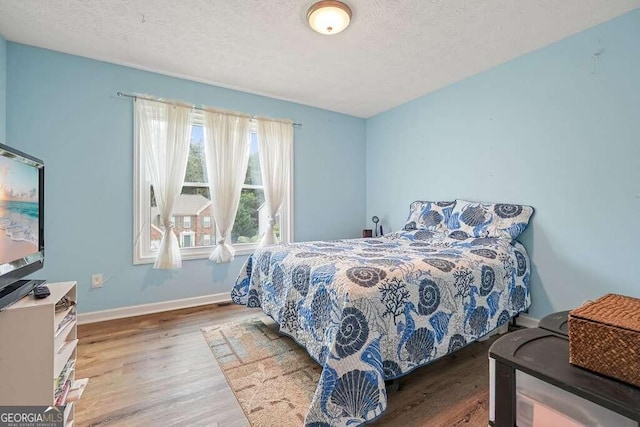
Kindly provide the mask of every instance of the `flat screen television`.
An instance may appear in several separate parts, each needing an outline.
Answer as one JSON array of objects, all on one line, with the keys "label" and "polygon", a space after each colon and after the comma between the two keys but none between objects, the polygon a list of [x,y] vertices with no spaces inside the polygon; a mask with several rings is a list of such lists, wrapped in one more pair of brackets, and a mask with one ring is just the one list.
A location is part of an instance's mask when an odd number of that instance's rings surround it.
[{"label": "flat screen television", "polygon": [[43,267],[44,259],[44,164],[41,160],[7,146],[0,144],[0,310],[28,293],[39,282],[31,280],[20,280],[26,276]]}]

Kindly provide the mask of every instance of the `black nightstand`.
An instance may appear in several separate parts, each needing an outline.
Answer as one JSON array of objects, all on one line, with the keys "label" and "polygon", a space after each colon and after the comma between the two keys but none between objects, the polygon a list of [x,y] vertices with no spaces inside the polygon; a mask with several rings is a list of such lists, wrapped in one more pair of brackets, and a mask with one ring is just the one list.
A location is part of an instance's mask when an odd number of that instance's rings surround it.
[{"label": "black nightstand", "polygon": [[569,345],[566,333],[566,312],[548,316],[540,322],[540,327],[512,332],[496,340],[489,350],[490,364],[490,426],[501,427],[551,425],[569,425],[640,426],[640,388],[597,374],[569,364]]}]

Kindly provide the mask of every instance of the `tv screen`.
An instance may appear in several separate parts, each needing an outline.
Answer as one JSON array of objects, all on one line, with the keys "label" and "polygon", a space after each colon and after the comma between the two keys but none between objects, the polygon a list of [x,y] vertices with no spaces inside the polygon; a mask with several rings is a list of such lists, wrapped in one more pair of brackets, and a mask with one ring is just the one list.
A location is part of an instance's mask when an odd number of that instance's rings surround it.
[{"label": "tv screen", "polygon": [[12,148],[0,144],[0,289],[37,269],[42,267],[44,257],[43,230],[43,197],[44,167],[42,161]]},{"label": "tv screen", "polygon": [[38,206],[38,170],[33,167],[18,161],[4,157],[0,157],[0,215],[0,228],[5,232],[0,237],[0,265],[38,252],[39,229],[38,218],[39,211]]}]

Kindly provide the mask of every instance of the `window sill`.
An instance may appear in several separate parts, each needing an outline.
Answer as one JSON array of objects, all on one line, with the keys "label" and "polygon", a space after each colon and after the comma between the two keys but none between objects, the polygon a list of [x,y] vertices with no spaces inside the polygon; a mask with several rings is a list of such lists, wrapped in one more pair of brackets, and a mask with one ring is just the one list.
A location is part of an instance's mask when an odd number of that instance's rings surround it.
[{"label": "window sill", "polygon": [[[185,248],[181,249],[181,256],[183,261],[187,260],[208,259],[214,248],[212,245],[211,247],[197,248]],[[134,252],[133,265],[151,264],[155,263],[156,257],[156,253],[151,253],[143,255],[139,255]],[[252,254],[257,248],[259,244],[244,244],[240,245],[234,245],[235,252],[235,256],[244,256]]]}]

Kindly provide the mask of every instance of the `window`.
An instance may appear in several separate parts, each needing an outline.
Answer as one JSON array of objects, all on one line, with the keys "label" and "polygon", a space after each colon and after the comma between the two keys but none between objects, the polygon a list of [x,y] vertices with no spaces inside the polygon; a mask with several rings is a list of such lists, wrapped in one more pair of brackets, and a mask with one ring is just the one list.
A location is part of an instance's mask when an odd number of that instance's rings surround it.
[{"label": "window", "polygon": [[[217,235],[214,222],[204,154],[204,139],[203,118],[201,114],[195,114],[191,137],[191,144],[183,188],[174,206],[175,215],[171,220],[180,245],[183,259],[207,258],[210,254]],[[264,204],[264,188],[262,184],[257,136],[254,129],[251,134],[251,143],[249,164],[233,229],[230,236],[237,255],[250,254],[256,247],[268,224],[268,217]],[[152,186],[145,167],[145,156],[136,138],[134,168],[135,189],[134,236],[134,264],[154,263],[164,229],[155,200]],[[290,241],[292,234],[292,205],[291,200],[292,186],[290,182],[288,193],[276,223],[276,234],[281,241]],[[201,222],[202,228],[198,227],[198,218],[202,218]]]}]

